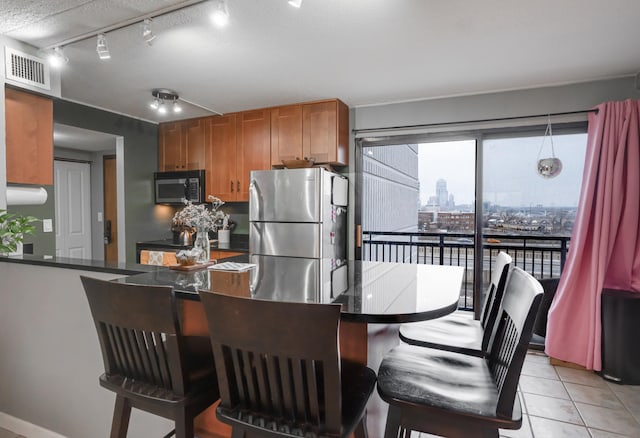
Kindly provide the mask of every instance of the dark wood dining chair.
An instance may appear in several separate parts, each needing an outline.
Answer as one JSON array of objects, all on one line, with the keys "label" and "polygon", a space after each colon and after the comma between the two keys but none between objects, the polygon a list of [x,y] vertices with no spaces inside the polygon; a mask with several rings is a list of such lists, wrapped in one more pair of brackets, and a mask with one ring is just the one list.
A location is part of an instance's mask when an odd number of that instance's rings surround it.
[{"label": "dark wood dining chair", "polygon": [[363,365],[340,360],[338,331],[340,316],[340,305],[279,302],[232,296],[199,291],[207,318],[220,388],[221,400],[216,412],[218,419],[232,426],[232,437],[345,437],[353,433],[358,437],[366,437],[365,406],[375,386],[375,372]]},{"label": "dark wood dining chair", "polygon": [[177,438],[194,438],[194,417],[220,398],[210,348],[208,356],[203,350],[191,353],[187,346],[188,340],[181,335],[177,313],[174,293],[171,287],[149,286],[118,283],[81,276],[97,332],[105,370],[98,380],[101,386],[116,393],[116,398],[110,438],[126,438],[132,407],[175,421],[175,433]]},{"label": "dark wood dining chair", "polygon": [[411,430],[450,437],[499,437],[499,429],[519,429],[522,421],[521,407],[517,391],[517,386],[543,292],[540,283],[526,272],[516,267],[512,271],[508,280],[502,308],[499,315],[496,335],[487,357],[478,357],[455,352],[402,344],[389,352],[382,361],[378,374],[378,391],[382,399],[390,405],[384,438],[409,437]]},{"label": "dark wood dining chair", "polygon": [[436,319],[400,325],[399,336],[402,341],[409,344],[458,352],[476,356],[482,356],[486,354],[495,333],[496,319],[504,296],[505,286],[512,261],[511,257],[505,252],[499,252],[491,277],[479,320],[473,319],[466,311],[458,311],[444,317]]}]

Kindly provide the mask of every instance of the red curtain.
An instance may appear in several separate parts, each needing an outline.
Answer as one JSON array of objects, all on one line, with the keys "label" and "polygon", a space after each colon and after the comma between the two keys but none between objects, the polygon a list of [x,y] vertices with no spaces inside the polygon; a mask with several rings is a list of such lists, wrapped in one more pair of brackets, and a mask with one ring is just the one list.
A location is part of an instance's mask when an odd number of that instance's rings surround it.
[{"label": "red curtain", "polygon": [[597,106],[598,112],[589,114],[588,135],[584,173],[576,221],[573,231],[567,260],[548,318],[546,345],[546,352],[549,356],[581,365],[588,369],[601,370],[601,292],[603,288],[620,289],[640,292],[640,101],[629,100],[622,102],[608,102]]}]

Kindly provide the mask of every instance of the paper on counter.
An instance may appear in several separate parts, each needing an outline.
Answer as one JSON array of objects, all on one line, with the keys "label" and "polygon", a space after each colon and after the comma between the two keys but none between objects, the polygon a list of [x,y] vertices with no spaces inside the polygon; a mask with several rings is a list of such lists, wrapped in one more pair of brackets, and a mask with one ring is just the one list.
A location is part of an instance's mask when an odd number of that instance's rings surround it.
[{"label": "paper on counter", "polygon": [[227,262],[219,263],[208,267],[208,269],[212,270],[233,271],[239,272],[240,271],[246,271],[255,267],[256,264],[249,263]]}]

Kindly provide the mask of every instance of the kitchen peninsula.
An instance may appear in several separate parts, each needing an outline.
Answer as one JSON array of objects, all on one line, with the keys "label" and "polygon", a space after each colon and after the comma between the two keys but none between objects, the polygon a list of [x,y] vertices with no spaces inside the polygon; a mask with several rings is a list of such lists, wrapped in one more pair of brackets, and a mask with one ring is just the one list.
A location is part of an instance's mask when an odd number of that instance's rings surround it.
[{"label": "kitchen peninsula", "polygon": [[[181,272],[161,267],[137,265],[114,265],[101,262],[86,262],[64,259],[23,256],[19,259],[0,257],[0,273],[3,304],[0,308],[0,347],[4,353],[0,365],[0,410],[18,421],[25,421],[65,436],[102,436],[109,428],[113,406],[113,395],[98,386],[98,377],[104,370],[93,322],[79,277],[83,275],[104,279],[147,284],[171,284],[176,289],[183,317],[184,332],[207,335],[205,321],[197,318],[199,300],[195,291],[199,287],[248,295],[256,279],[251,272],[227,272],[208,270]],[[344,307],[341,337],[343,355],[365,361],[376,370],[375,357],[381,356],[397,340],[392,324],[366,324],[409,321],[442,315],[456,308],[463,271],[459,268],[407,264],[400,267],[387,263],[352,262],[348,266],[350,279],[347,291],[333,299]],[[173,427],[167,420],[133,410],[129,437],[162,436]],[[377,421],[384,417],[378,406],[372,406],[368,415]],[[449,268],[448,274],[436,281],[431,269]],[[247,256],[239,256],[237,261],[248,261]],[[271,299],[286,299],[274,295]]]}]

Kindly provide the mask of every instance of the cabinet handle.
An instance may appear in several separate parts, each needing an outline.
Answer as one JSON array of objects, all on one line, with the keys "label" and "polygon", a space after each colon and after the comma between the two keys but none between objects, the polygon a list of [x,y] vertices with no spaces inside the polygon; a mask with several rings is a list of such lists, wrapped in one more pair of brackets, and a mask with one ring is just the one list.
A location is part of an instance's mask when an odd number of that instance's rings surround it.
[{"label": "cabinet handle", "polygon": [[237,180],[236,185],[236,191],[239,192],[240,192],[240,184],[239,180]]},{"label": "cabinet handle", "polygon": [[234,189],[233,188],[233,181],[230,181],[230,190],[233,194]]}]

